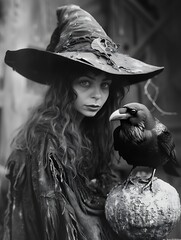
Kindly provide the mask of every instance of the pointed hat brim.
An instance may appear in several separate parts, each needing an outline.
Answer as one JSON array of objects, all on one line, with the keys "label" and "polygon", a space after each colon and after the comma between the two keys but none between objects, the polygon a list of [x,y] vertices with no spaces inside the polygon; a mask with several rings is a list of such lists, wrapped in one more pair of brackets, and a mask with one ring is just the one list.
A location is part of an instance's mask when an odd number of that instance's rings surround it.
[{"label": "pointed hat brim", "polygon": [[160,73],[164,68],[151,65],[138,60],[118,52],[117,52],[112,55],[110,64],[107,59],[101,56],[99,57],[93,53],[89,52],[81,52],[77,51],[56,53],[43,50],[40,49],[28,48],[18,50],[12,51],[7,51],[5,57],[5,63],[11,67],[20,74],[29,79],[42,84],[46,84],[50,85],[55,77],[59,74],[64,71],[69,71],[75,69],[83,64],[88,67],[101,70],[114,76],[119,81],[121,85],[129,85],[137,83],[152,78]]}]

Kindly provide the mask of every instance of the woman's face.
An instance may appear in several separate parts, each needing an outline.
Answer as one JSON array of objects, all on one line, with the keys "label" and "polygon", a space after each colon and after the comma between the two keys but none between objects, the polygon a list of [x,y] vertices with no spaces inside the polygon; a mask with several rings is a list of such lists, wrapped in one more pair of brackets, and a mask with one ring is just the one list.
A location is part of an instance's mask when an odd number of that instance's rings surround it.
[{"label": "woman's face", "polygon": [[109,95],[109,88],[112,81],[111,80],[106,73],[101,72],[97,74],[92,72],[89,72],[77,78],[73,81],[73,89],[75,92],[77,96],[76,101],[75,99],[74,105],[75,109],[83,116],[92,117],[96,115],[96,114],[102,107],[106,101]]}]

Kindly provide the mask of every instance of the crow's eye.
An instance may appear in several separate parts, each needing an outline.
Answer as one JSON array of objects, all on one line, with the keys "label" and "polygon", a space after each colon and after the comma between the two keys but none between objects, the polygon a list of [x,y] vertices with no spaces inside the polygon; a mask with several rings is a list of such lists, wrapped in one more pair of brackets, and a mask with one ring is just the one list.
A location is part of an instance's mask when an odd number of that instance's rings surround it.
[{"label": "crow's eye", "polygon": [[129,109],[129,113],[134,116],[137,114],[137,110],[133,109]]}]

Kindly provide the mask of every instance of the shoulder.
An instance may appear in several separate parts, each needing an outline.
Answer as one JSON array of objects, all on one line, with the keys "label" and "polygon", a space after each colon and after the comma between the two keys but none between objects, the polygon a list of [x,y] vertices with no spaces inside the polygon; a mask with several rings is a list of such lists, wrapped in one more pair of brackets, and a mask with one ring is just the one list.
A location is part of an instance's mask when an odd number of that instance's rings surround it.
[{"label": "shoulder", "polygon": [[6,165],[7,169],[11,170],[13,168],[16,166],[16,169],[18,166],[22,166],[25,162],[26,155],[26,151],[24,150],[13,150],[8,159]]},{"label": "shoulder", "polygon": [[26,174],[25,170],[26,156],[26,152],[21,150],[13,150],[8,159],[6,165],[6,178],[9,180],[16,190],[21,188],[22,184],[24,181]]}]

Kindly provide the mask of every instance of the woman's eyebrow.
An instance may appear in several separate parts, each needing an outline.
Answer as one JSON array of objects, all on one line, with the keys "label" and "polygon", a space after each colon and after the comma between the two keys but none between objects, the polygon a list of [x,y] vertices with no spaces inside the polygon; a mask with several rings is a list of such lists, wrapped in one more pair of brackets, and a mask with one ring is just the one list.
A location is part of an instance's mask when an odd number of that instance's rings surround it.
[{"label": "woman's eyebrow", "polygon": [[84,78],[85,77],[89,78],[93,80],[95,80],[95,77],[88,74],[84,74],[86,75],[83,75],[79,78]]},{"label": "woman's eyebrow", "polygon": [[113,81],[109,78],[106,78],[101,81],[108,81],[112,82]]}]

